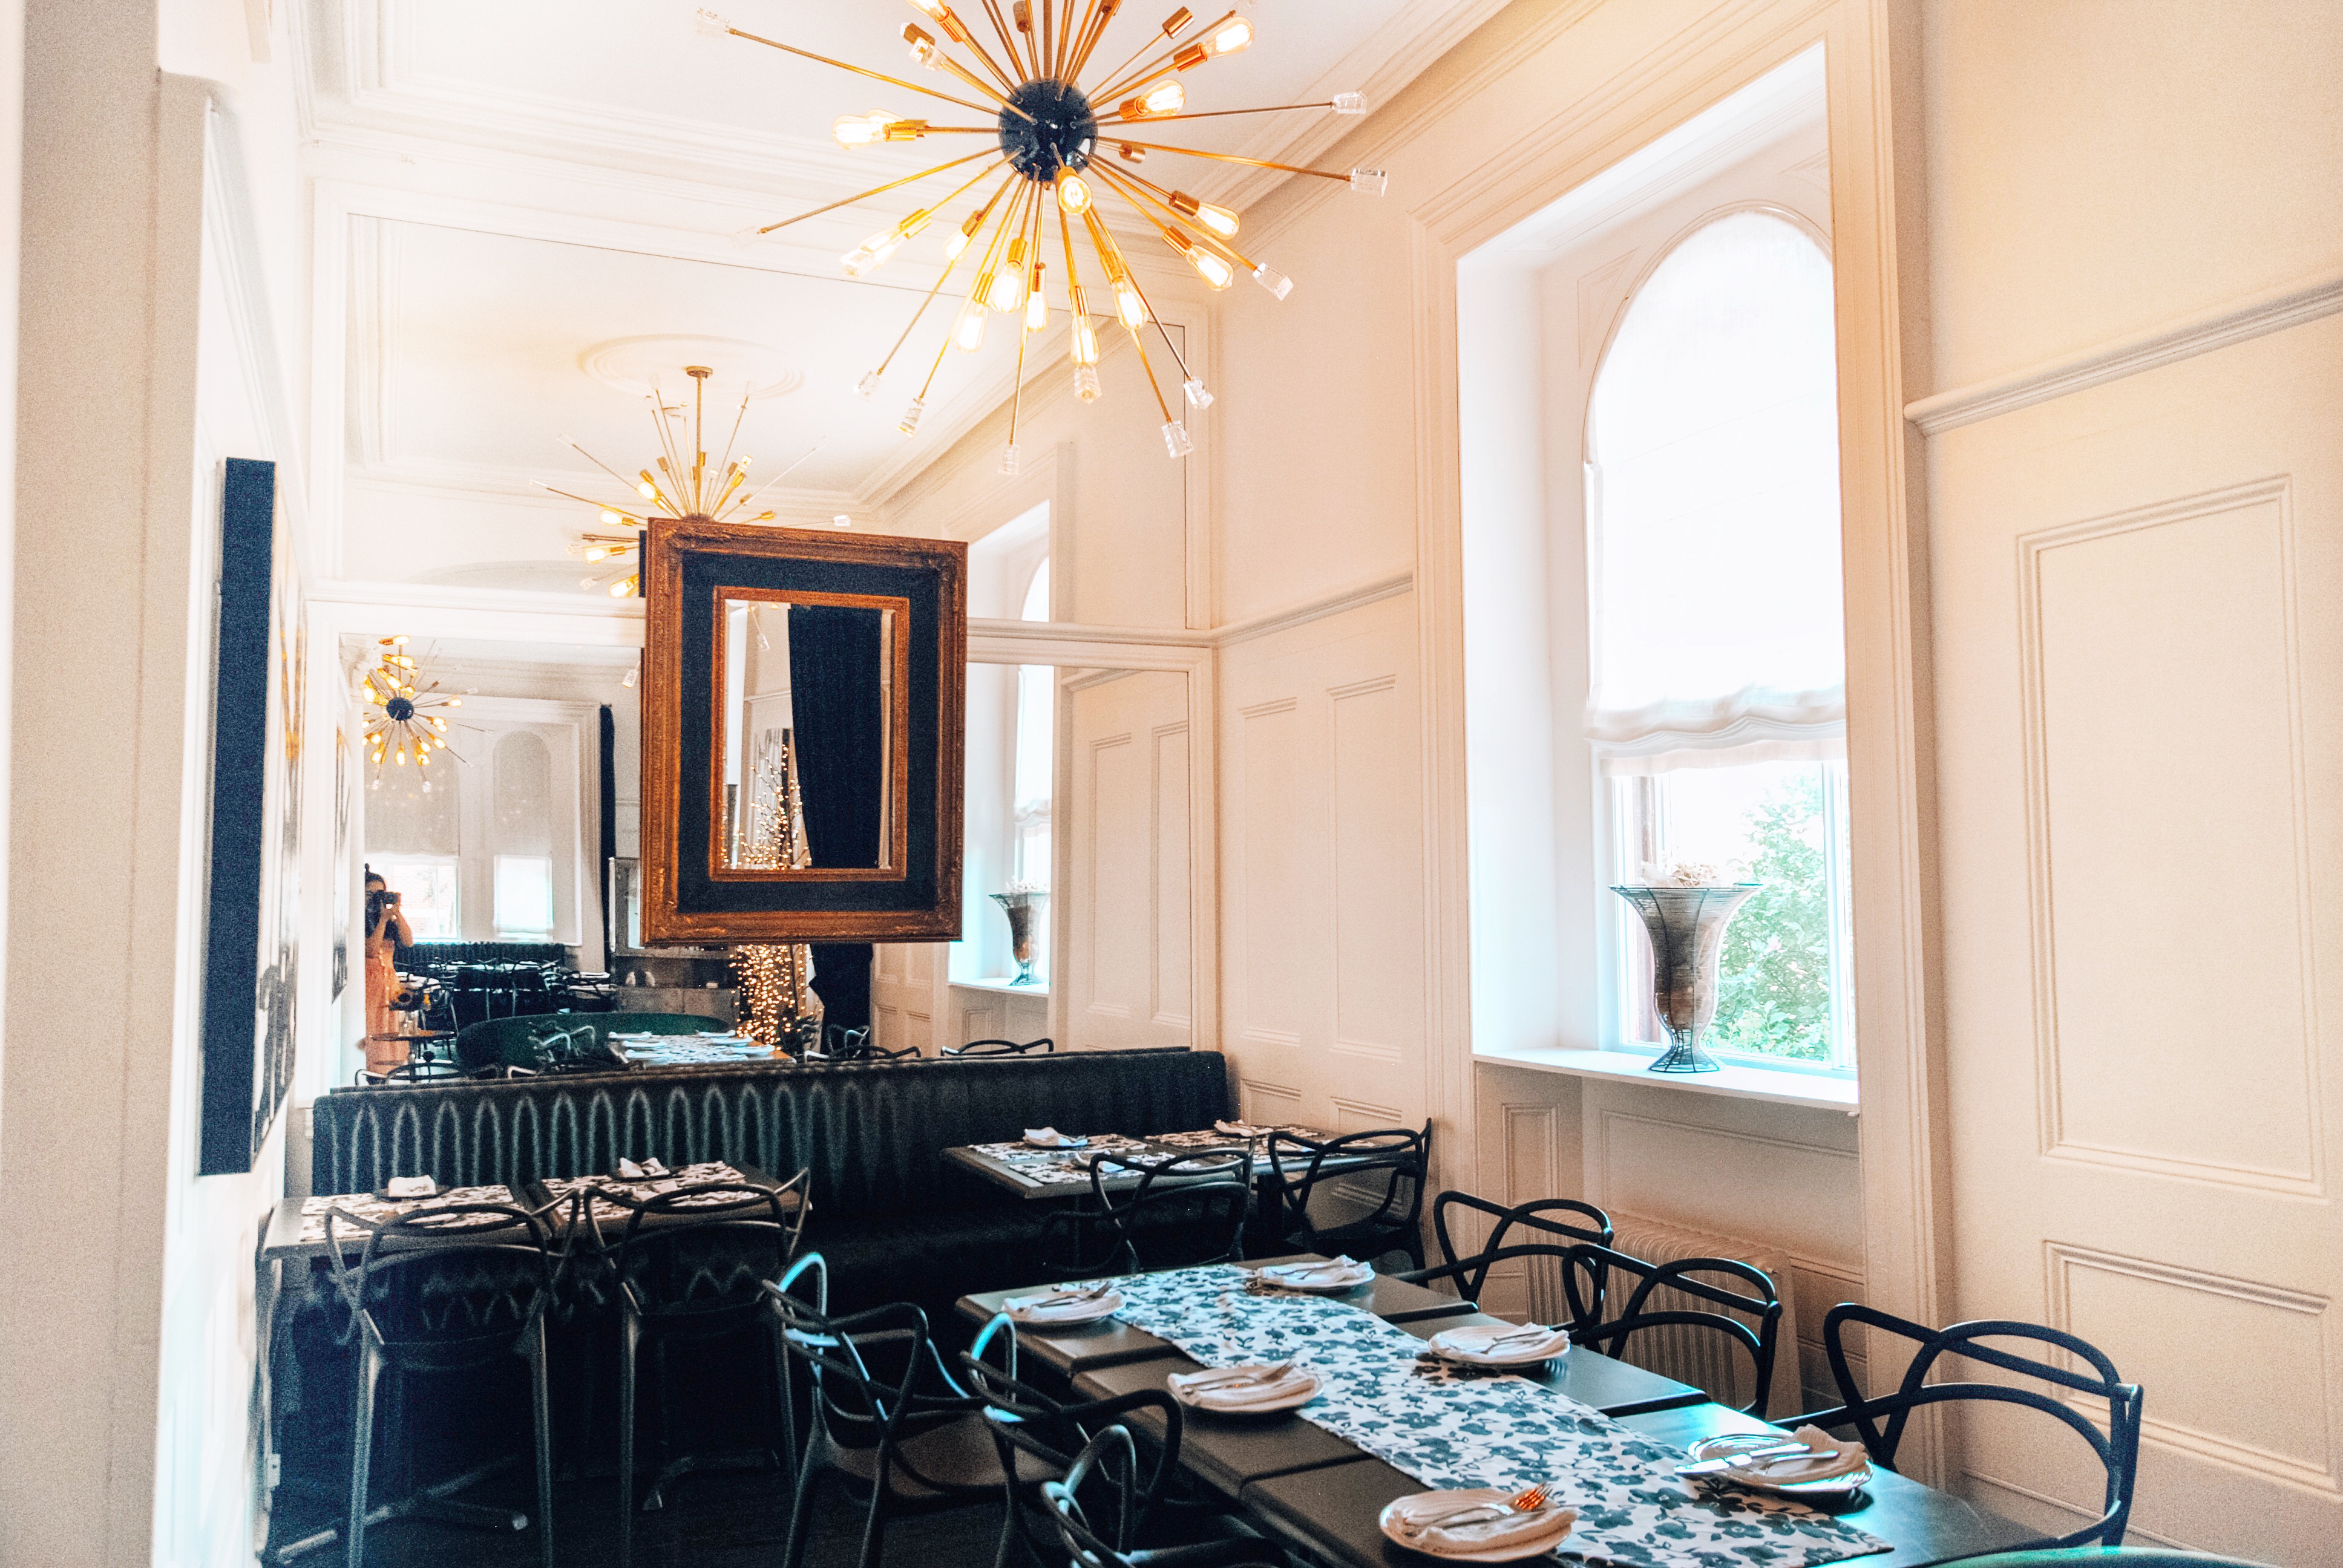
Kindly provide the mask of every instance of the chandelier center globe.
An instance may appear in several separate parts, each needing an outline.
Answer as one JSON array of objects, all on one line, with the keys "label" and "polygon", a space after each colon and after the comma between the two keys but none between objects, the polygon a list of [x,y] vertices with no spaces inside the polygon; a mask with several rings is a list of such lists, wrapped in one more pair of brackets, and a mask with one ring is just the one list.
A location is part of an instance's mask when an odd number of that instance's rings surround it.
[{"label": "chandelier center globe", "polygon": [[407,722],[415,717],[416,710],[413,702],[404,697],[393,697],[383,706],[386,716],[394,722]]},{"label": "chandelier center globe", "polygon": [[1015,173],[1041,185],[1053,182],[1061,169],[1080,173],[1090,165],[1097,146],[1098,121],[1091,101],[1079,88],[1057,80],[1040,78],[1027,81],[1009,94],[998,120],[1002,149]]}]

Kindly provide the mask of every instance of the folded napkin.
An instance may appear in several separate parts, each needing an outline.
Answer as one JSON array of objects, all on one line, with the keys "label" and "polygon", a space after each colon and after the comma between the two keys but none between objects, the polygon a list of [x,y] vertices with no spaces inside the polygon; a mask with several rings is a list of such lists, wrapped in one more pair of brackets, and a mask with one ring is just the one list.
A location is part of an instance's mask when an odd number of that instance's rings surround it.
[{"label": "folded napkin", "polygon": [[1102,1312],[1118,1311],[1123,1302],[1120,1292],[1110,1292],[1101,1296],[1070,1299],[1071,1290],[1054,1291],[1005,1299],[1003,1308],[1018,1320],[1037,1323],[1094,1318]]},{"label": "folded napkin", "polygon": [[1269,1284],[1289,1287],[1330,1287],[1342,1283],[1357,1284],[1373,1277],[1373,1268],[1343,1254],[1334,1259],[1314,1263],[1294,1263],[1265,1267],[1256,1271],[1260,1279]]},{"label": "folded napkin", "polygon": [[[1791,1437],[1817,1451],[1816,1458],[1761,1461],[1708,1478],[1728,1482],[1750,1478],[1774,1485],[1803,1484],[1847,1475],[1867,1468],[1867,1452],[1859,1441],[1840,1442],[1817,1426],[1806,1425],[1795,1429]],[[1710,1458],[1726,1458],[1733,1450],[1712,1446],[1704,1456]]]},{"label": "folded napkin", "polygon": [[385,1190],[391,1200],[409,1200],[433,1197],[437,1191],[435,1180],[427,1175],[413,1177],[395,1177],[388,1180]]},{"label": "folded napkin", "polygon": [[[1493,1489],[1462,1489],[1424,1493],[1398,1500],[1387,1512],[1393,1529],[1412,1549],[1433,1554],[1477,1553],[1550,1539],[1558,1542],[1574,1526],[1577,1511],[1552,1505],[1529,1513],[1516,1512],[1503,1506],[1512,1493]],[[1452,1516],[1453,1523],[1429,1523]]]},{"label": "folded napkin", "polygon": [[1271,1382],[1224,1382],[1228,1372],[1243,1369],[1222,1369],[1173,1375],[1166,1381],[1176,1393],[1201,1408],[1214,1411],[1237,1412],[1289,1402],[1316,1390],[1320,1380],[1302,1368],[1292,1367]]},{"label": "folded napkin", "polygon": [[1532,1334],[1537,1325],[1489,1324],[1452,1329],[1433,1335],[1430,1347],[1460,1361],[1505,1363],[1550,1360],[1564,1354],[1571,1345],[1567,1330],[1558,1327]]},{"label": "folded napkin", "polygon": [[655,1158],[648,1159],[639,1164],[622,1157],[618,1162],[617,1174],[625,1181],[667,1178],[670,1173],[661,1161]]},{"label": "folded napkin", "polygon": [[1023,1134],[1023,1141],[1033,1147],[1075,1149],[1086,1147],[1090,1141],[1087,1137],[1061,1133],[1051,1126],[1037,1129],[1026,1129]]},{"label": "folded napkin", "polygon": [[1265,1130],[1246,1122],[1223,1120],[1215,1120],[1214,1131],[1229,1136],[1250,1139],[1260,1136]]}]

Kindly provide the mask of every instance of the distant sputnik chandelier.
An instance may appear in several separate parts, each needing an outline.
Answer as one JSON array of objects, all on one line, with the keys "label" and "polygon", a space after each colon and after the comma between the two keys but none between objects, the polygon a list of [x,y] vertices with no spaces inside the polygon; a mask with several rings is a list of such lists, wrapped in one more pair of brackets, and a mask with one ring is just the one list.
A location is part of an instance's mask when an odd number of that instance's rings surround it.
[{"label": "distant sputnik chandelier", "polygon": [[[993,125],[944,126],[880,109],[837,120],[833,134],[847,149],[961,134],[996,138],[998,145],[758,230],[762,235],[985,159],[980,169],[947,196],[871,236],[842,259],[850,276],[871,273],[952,206],[1000,176],[950,230],[943,272],[884,361],[858,387],[870,398],[922,317],[970,254],[975,273],[943,345],[898,428],[915,434],[948,351],[980,349],[990,313],[1021,317],[1017,376],[1002,472],[1016,473],[1025,361],[1031,339],[1051,325],[1049,267],[1061,256],[1075,395],[1085,403],[1101,397],[1099,329],[1085,292],[1084,276],[1101,279],[1114,304],[1110,317],[1129,331],[1160,408],[1166,447],[1176,461],[1193,449],[1188,431],[1166,397],[1143,335],[1151,325],[1179,370],[1187,404],[1201,411],[1213,397],[1159,320],[1097,205],[1107,193],[1128,204],[1214,290],[1227,288],[1241,269],[1281,300],[1292,291],[1291,279],[1238,250],[1239,214],[1138,174],[1150,154],[1172,154],[1341,181],[1367,195],[1384,195],[1386,175],[1365,167],[1346,174],[1131,139],[1134,127],[1209,117],[1308,109],[1363,116],[1364,95],[1345,92],[1328,102],[1188,113],[1184,75],[1255,42],[1254,24],[1235,11],[1201,26],[1189,8],[1177,9],[1121,65],[1093,72],[1092,60],[1125,0],[980,0],[1005,59],[998,59],[943,0],[910,0],[970,60],[964,64],[916,22],[902,30],[915,61],[978,94],[981,102],[839,61],[736,28],[709,10],[698,13],[703,32],[741,37],[994,117]],[[1086,275],[1075,245],[1079,225],[1096,268]],[[1111,144],[1120,161],[1099,156]]]},{"label": "distant sputnik chandelier", "polygon": [[404,652],[409,638],[401,635],[378,639],[375,667],[362,673],[360,689],[366,704],[365,738],[379,785],[380,769],[387,756],[395,767],[415,766],[423,775],[422,790],[430,791],[427,771],[434,753],[447,751],[447,720],[431,710],[461,707],[462,698],[440,693],[437,681],[427,681],[415,658]]},{"label": "distant sputnik chandelier", "polygon": [[752,457],[732,456],[753,390],[745,391],[721,459],[711,466],[704,435],[704,397],[712,367],[689,366],[682,372],[695,383],[692,407],[693,439],[688,451],[678,445],[670,420],[681,408],[668,402],[655,380],[649,394],[660,454],[655,458],[656,475],[646,467],[631,481],[566,436],[559,439],[639,498],[611,506],[541,481],[542,489],[598,508],[603,530],[580,533],[569,551],[598,569],[579,586],[622,598],[639,595],[643,530],[652,512],[676,518],[767,522],[777,517],[771,510],[747,516],[751,507],[806,458],[752,490],[747,487]]}]

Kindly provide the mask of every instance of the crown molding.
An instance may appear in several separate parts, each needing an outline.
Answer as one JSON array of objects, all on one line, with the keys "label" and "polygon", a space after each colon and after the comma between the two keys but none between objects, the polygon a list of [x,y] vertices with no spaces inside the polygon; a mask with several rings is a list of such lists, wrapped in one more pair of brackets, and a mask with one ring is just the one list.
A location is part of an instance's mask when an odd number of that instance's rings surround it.
[{"label": "crown molding", "polygon": [[1942,392],[1906,405],[1905,417],[1930,437],[2343,312],[2343,272],[2336,272],[2278,287],[2197,315],[2177,324],[2102,344],[2005,376]]}]

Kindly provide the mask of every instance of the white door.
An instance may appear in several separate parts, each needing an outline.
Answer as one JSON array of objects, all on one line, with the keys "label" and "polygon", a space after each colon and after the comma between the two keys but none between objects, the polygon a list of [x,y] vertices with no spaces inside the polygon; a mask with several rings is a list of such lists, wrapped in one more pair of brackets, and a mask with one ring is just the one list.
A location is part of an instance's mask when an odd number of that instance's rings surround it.
[{"label": "white door", "polygon": [[874,1045],[890,1051],[910,1048],[926,1056],[939,1053],[934,1026],[938,968],[946,947],[940,943],[876,944],[871,970],[871,1008]]},{"label": "white door", "polygon": [[1069,678],[1069,798],[1053,829],[1053,896],[1063,902],[1052,983],[1065,991],[1063,1050],[1187,1046],[1192,1041],[1189,829],[1191,755],[1187,677],[1180,673],[1111,671]]},{"label": "white door", "polygon": [[[2330,317],[1938,435],[1930,465],[1944,955],[1958,1313],[2044,1321],[2098,1344],[2147,1394],[2137,1536],[2298,1565],[2343,1563],[2343,319]],[[2097,1482],[2035,1422],[1995,1419],[1970,1424],[1956,1460],[1979,1502],[2062,1528],[2097,1508]]]}]

